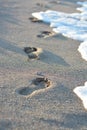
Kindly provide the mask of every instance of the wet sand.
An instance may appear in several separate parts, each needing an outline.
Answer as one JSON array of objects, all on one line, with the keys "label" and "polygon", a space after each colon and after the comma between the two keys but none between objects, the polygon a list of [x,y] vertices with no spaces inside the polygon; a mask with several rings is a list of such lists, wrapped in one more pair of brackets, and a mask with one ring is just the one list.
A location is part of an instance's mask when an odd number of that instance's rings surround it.
[{"label": "wet sand", "polygon": [[[87,129],[87,112],[84,108],[80,99],[73,93],[73,89],[77,86],[83,85],[87,78],[87,63],[82,59],[80,54],[77,50],[80,42],[64,37],[60,34],[52,37],[44,38],[46,39],[37,37],[41,31],[52,31],[50,27],[43,23],[34,23],[29,20],[33,12],[44,11],[49,9],[56,10],[69,13],[76,12],[76,0],[68,1],[69,0],[62,1],[64,0],[58,2],[57,0],[53,1],[48,1],[41,0],[33,1],[35,0],[30,1],[26,0],[27,1],[19,0],[20,1],[15,0],[6,2],[5,0],[1,0],[0,5],[0,65],[0,130],[78,130]],[[42,48],[43,52],[38,59],[31,60],[33,59],[28,60],[28,55],[24,51],[24,47],[29,47]],[[51,82],[48,88],[45,85],[37,84],[32,85],[32,81],[38,77],[44,77],[48,78]],[[20,90],[20,92],[17,91]]]}]

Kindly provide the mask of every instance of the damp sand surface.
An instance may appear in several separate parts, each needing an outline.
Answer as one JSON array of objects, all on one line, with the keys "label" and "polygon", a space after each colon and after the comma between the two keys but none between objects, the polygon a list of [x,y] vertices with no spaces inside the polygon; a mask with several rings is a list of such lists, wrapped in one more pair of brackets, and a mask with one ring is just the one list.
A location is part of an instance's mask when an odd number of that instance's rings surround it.
[{"label": "damp sand surface", "polygon": [[[39,22],[34,23],[29,20],[29,18],[33,12],[41,11],[42,10],[44,11],[48,9],[65,12],[69,13],[76,12],[77,5],[75,0],[69,1],[68,0],[64,1],[47,1],[41,0],[36,1],[32,0],[33,1],[13,0],[14,1],[9,0],[6,2],[5,0],[1,0],[0,5],[0,65],[0,130],[45,130],[74,130],[78,130],[87,129],[87,111],[83,107],[81,100],[73,93],[73,89],[77,86],[81,86],[87,79],[87,63],[82,59],[80,55],[77,51],[78,45],[79,47],[80,42],[67,38],[59,34],[55,36],[49,37],[44,39],[42,36],[42,38],[36,37],[43,31],[52,31],[50,27],[43,23],[37,23]],[[28,56],[24,51],[24,47],[38,47],[43,49],[43,53],[41,54],[40,59],[28,60]],[[44,77],[50,80],[51,84],[47,88],[43,83],[37,84],[32,85],[32,81],[38,77]]]}]

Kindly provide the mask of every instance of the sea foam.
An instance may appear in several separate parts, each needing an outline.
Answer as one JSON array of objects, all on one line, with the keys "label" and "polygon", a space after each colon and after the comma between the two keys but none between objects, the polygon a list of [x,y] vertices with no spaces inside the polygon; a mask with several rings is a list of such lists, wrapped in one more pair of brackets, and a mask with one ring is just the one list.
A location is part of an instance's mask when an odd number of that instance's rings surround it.
[{"label": "sea foam", "polygon": [[87,82],[85,82],[84,86],[79,86],[77,87],[73,90],[82,101],[85,108],[86,110],[87,108]]},{"label": "sea foam", "polygon": [[[78,51],[80,52],[83,59],[87,61],[87,1],[83,2],[77,2],[77,4],[81,7],[79,7],[76,9],[80,11],[77,13],[70,13],[72,14],[68,13],[61,12],[50,10],[48,10],[44,12],[43,11],[39,12],[32,13],[32,15],[38,19],[44,21],[42,22],[48,23],[55,33],[60,33],[65,36],[72,39],[81,41],[81,43],[79,47],[78,46]],[[83,102],[84,107],[87,109],[87,82],[85,82],[85,85],[81,87],[82,86],[78,87],[77,87],[73,90],[79,97]]]}]

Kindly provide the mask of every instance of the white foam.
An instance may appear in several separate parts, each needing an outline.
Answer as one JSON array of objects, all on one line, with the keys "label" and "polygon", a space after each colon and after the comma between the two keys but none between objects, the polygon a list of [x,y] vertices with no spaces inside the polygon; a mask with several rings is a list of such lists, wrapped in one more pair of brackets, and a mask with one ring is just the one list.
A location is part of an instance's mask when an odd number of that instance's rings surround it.
[{"label": "white foam", "polygon": [[81,54],[83,59],[87,61],[87,41],[85,41],[82,43],[81,44],[78,49],[78,50]]},{"label": "white foam", "polygon": [[84,86],[80,86],[76,87],[73,91],[75,92],[73,93],[77,93],[76,94],[82,101],[85,108],[86,110],[87,108],[87,82],[85,82]]},{"label": "white foam", "polygon": [[38,12],[32,13],[33,16],[40,20],[41,20],[46,23],[50,23],[49,24],[53,21],[56,21],[59,17],[60,19],[62,15],[62,17],[67,17],[69,14],[61,12],[59,12],[51,10],[48,10],[44,12],[40,11],[42,12]]},{"label": "white foam", "polygon": [[[69,38],[73,38],[72,39],[81,41],[81,43],[79,47],[78,46],[78,51],[80,52],[83,59],[87,61],[87,1],[83,2],[77,2],[77,3],[80,7],[76,9],[80,11],[77,13],[70,13],[72,14],[68,13],[61,12],[50,10],[48,10],[44,12],[40,12],[32,13],[32,15],[40,20],[41,20],[46,23],[49,23],[51,28],[53,28],[53,31],[56,33],[60,33],[65,36]],[[80,97],[83,102],[85,108],[87,109],[87,83],[86,81],[84,86],[76,87],[74,90],[75,93]]]}]

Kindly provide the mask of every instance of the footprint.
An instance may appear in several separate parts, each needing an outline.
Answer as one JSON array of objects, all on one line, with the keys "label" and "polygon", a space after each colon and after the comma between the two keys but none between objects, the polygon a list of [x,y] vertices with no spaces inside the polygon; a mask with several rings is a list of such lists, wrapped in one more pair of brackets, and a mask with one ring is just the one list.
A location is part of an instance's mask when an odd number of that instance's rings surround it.
[{"label": "footprint", "polygon": [[28,56],[28,61],[31,59],[40,59],[40,54],[43,52],[41,48],[29,47],[24,47],[24,51]]},{"label": "footprint", "polygon": [[42,38],[42,37],[45,38],[50,37],[55,35],[55,32],[49,31],[42,31],[41,34],[37,35],[37,37]]},{"label": "footprint", "polygon": [[38,23],[42,23],[43,21],[38,19],[34,17],[30,17],[29,20],[32,22]]},{"label": "footprint", "polygon": [[34,85],[40,85],[45,87],[49,87],[51,84],[50,80],[48,78],[42,77],[44,78],[40,77],[33,80],[33,82]]},{"label": "footprint", "polygon": [[41,90],[45,90],[45,89],[50,87],[52,83],[51,82],[48,78],[42,77],[38,77],[34,79],[33,78],[32,82],[29,87],[23,87],[16,90],[16,94],[17,93],[26,97],[27,98],[36,94],[37,93],[43,91]]},{"label": "footprint", "polygon": [[37,51],[37,48],[33,47],[24,47],[24,50],[27,54],[32,52]]},{"label": "footprint", "polygon": [[21,95],[25,95],[24,96],[28,95],[32,93],[32,89],[28,87],[23,87],[18,89],[17,88],[16,93],[17,93]]}]

